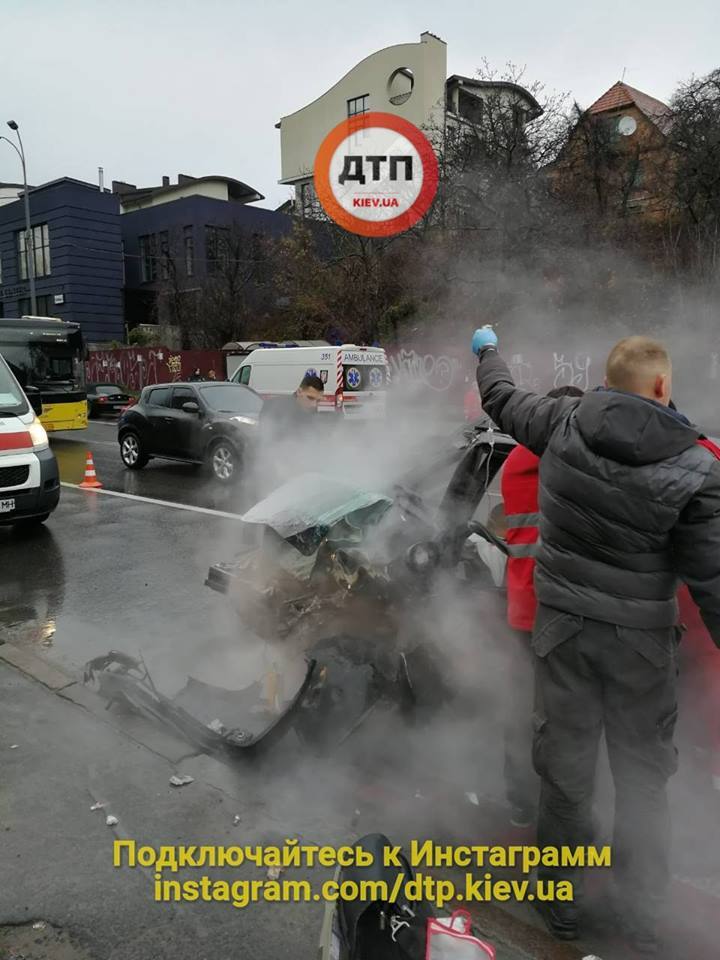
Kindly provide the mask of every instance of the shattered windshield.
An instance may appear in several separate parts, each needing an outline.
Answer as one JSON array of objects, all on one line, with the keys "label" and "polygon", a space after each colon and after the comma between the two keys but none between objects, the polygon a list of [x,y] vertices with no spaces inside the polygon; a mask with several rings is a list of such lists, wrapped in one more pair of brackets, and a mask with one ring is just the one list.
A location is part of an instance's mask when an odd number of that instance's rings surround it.
[{"label": "shattered windshield", "polygon": [[364,528],[378,521],[392,504],[392,500],[384,495],[364,490],[346,482],[315,473],[311,473],[297,477],[280,487],[249,510],[243,517],[244,522],[269,526],[284,539],[297,536],[311,530],[328,530],[341,522],[347,525],[349,537],[355,530],[360,535]]}]

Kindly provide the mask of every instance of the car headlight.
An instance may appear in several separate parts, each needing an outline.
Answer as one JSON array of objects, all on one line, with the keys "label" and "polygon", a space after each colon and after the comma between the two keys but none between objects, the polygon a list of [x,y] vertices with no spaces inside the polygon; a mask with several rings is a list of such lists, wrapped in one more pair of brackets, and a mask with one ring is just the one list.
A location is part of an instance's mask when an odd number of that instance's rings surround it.
[{"label": "car headlight", "polygon": [[31,437],[34,449],[46,449],[49,447],[48,436],[43,426],[36,417],[27,429]]}]

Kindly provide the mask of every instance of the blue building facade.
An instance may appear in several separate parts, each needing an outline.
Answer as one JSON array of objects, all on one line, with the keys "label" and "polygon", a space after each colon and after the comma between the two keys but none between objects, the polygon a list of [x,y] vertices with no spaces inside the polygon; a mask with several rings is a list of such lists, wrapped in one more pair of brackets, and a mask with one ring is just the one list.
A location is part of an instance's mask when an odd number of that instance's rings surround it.
[{"label": "blue building facade", "polygon": [[[226,200],[202,194],[203,181],[196,181],[198,193],[173,199],[173,191],[184,187],[189,193],[193,188],[193,178],[181,178],[180,186],[166,186],[142,192],[160,194],[152,205],[133,208],[134,200],[132,193],[120,192],[122,207],[121,224],[125,260],[126,320],[129,329],[140,323],[157,322],[157,298],[170,289],[191,293],[200,289],[205,281],[215,273],[228,248],[238,242],[238,236],[272,238],[280,238],[292,230],[293,220],[288,214],[248,205],[247,198],[262,198],[250,188],[234,197],[232,186]],[[203,178],[208,180],[238,183],[224,178]],[[123,184],[113,184],[113,189],[128,187]]]},{"label": "blue building facade", "polygon": [[[62,178],[31,189],[29,197],[36,279],[37,314],[56,317],[80,323],[86,342],[104,343],[124,340],[124,280],[120,204],[117,196],[92,184],[70,178]],[[0,205],[0,309],[6,318],[31,313],[28,267],[25,249],[25,218],[23,200]]]}]

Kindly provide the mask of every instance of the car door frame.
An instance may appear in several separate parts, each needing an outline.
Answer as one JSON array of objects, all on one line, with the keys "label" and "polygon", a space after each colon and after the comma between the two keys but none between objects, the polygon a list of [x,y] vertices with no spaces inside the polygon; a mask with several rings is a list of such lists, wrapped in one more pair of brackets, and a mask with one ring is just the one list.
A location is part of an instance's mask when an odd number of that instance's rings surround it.
[{"label": "car door frame", "polygon": [[[201,459],[201,446],[199,435],[203,425],[202,421],[205,411],[205,407],[197,389],[192,384],[186,383],[172,385],[170,413],[173,450],[169,455],[178,459],[197,461]],[[190,414],[173,406],[176,392],[187,391],[192,395],[183,402],[190,400],[198,404],[199,414]]]},{"label": "car door frame", "polygon": [[172,384],[158,384],[152,386],[148,391],[148,397],[143,400],[144,412],[147,423],[148,454],[161,457],[172,456],[168,451],[167,441],[163,442],[162,438],[168,436],[168,427],[172,420],[169,413],[172,408],[168,405],[160,406],[152,403],[150,398],[155,390],[168,389],[170,401],[172,401]]}]

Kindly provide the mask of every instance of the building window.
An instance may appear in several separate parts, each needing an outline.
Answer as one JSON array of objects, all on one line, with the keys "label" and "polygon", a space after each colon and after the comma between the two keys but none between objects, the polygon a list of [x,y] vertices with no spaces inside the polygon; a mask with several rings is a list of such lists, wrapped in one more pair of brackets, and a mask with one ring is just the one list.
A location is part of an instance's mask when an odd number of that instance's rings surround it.
[{"label": "building window", "polygon": [[141,270],[141,279],[143,283],[154,282],[157,278],[157,269],[155,253],[155,235],[139,236],[139,251]]},{"label": "building window", "polygon": [[194,238],[193,225],[185,226],[183,231],[184,251],[185,272],[188,277],[194,276]]},{"label": "building window", "polygon": [[485,111],[485,105],[483,100],[480,96],[467,92],[463,90],[459,90],[458,101],[458,112],[459,116],[474,125],[482,125]]},{"label": "building window", "polygon": [[[52,316],[52,301],[50,295],[36,295],[36,316]],[[28,316],[32,315],[32,302],[30,298],[23,298],[18,301],[18,310],[19,316]]]},{"label": "building window", "polygon": [[168,280],[170,275],[170,259],[169,236],[168,231],[163,231],[159,233],[160,274],[161,280]]},{"label": "building window", "polygon": [[368,112],[369,106],[368,107],[369,95],[366,94],[355,98],[349,99],[347,102],[347,113],[348,117],[353,117]]},{"label": "building window", "polygon": [[229,228],[208,225],[205,229],[207,272],[210,276],[217,275],[229,263],[229,250],[230,232]]},{"label": "building window", "polygon": [[[34,253],[34,275],[38,277],[49,276],[51,272],[51,266],[48,223],[31,227],[32,233],[32,241]],[[18,267],[19,279],[23,281],[29,279],[29,252],[26,247],[26,234],[24,230],[17,232],[16,239],[18,258]]]},{"label": "building window", "polygon": [[513,118],[516,129],[523,129],[529,120],[529,112],[520,105],[515,104],[513,107]]}]

